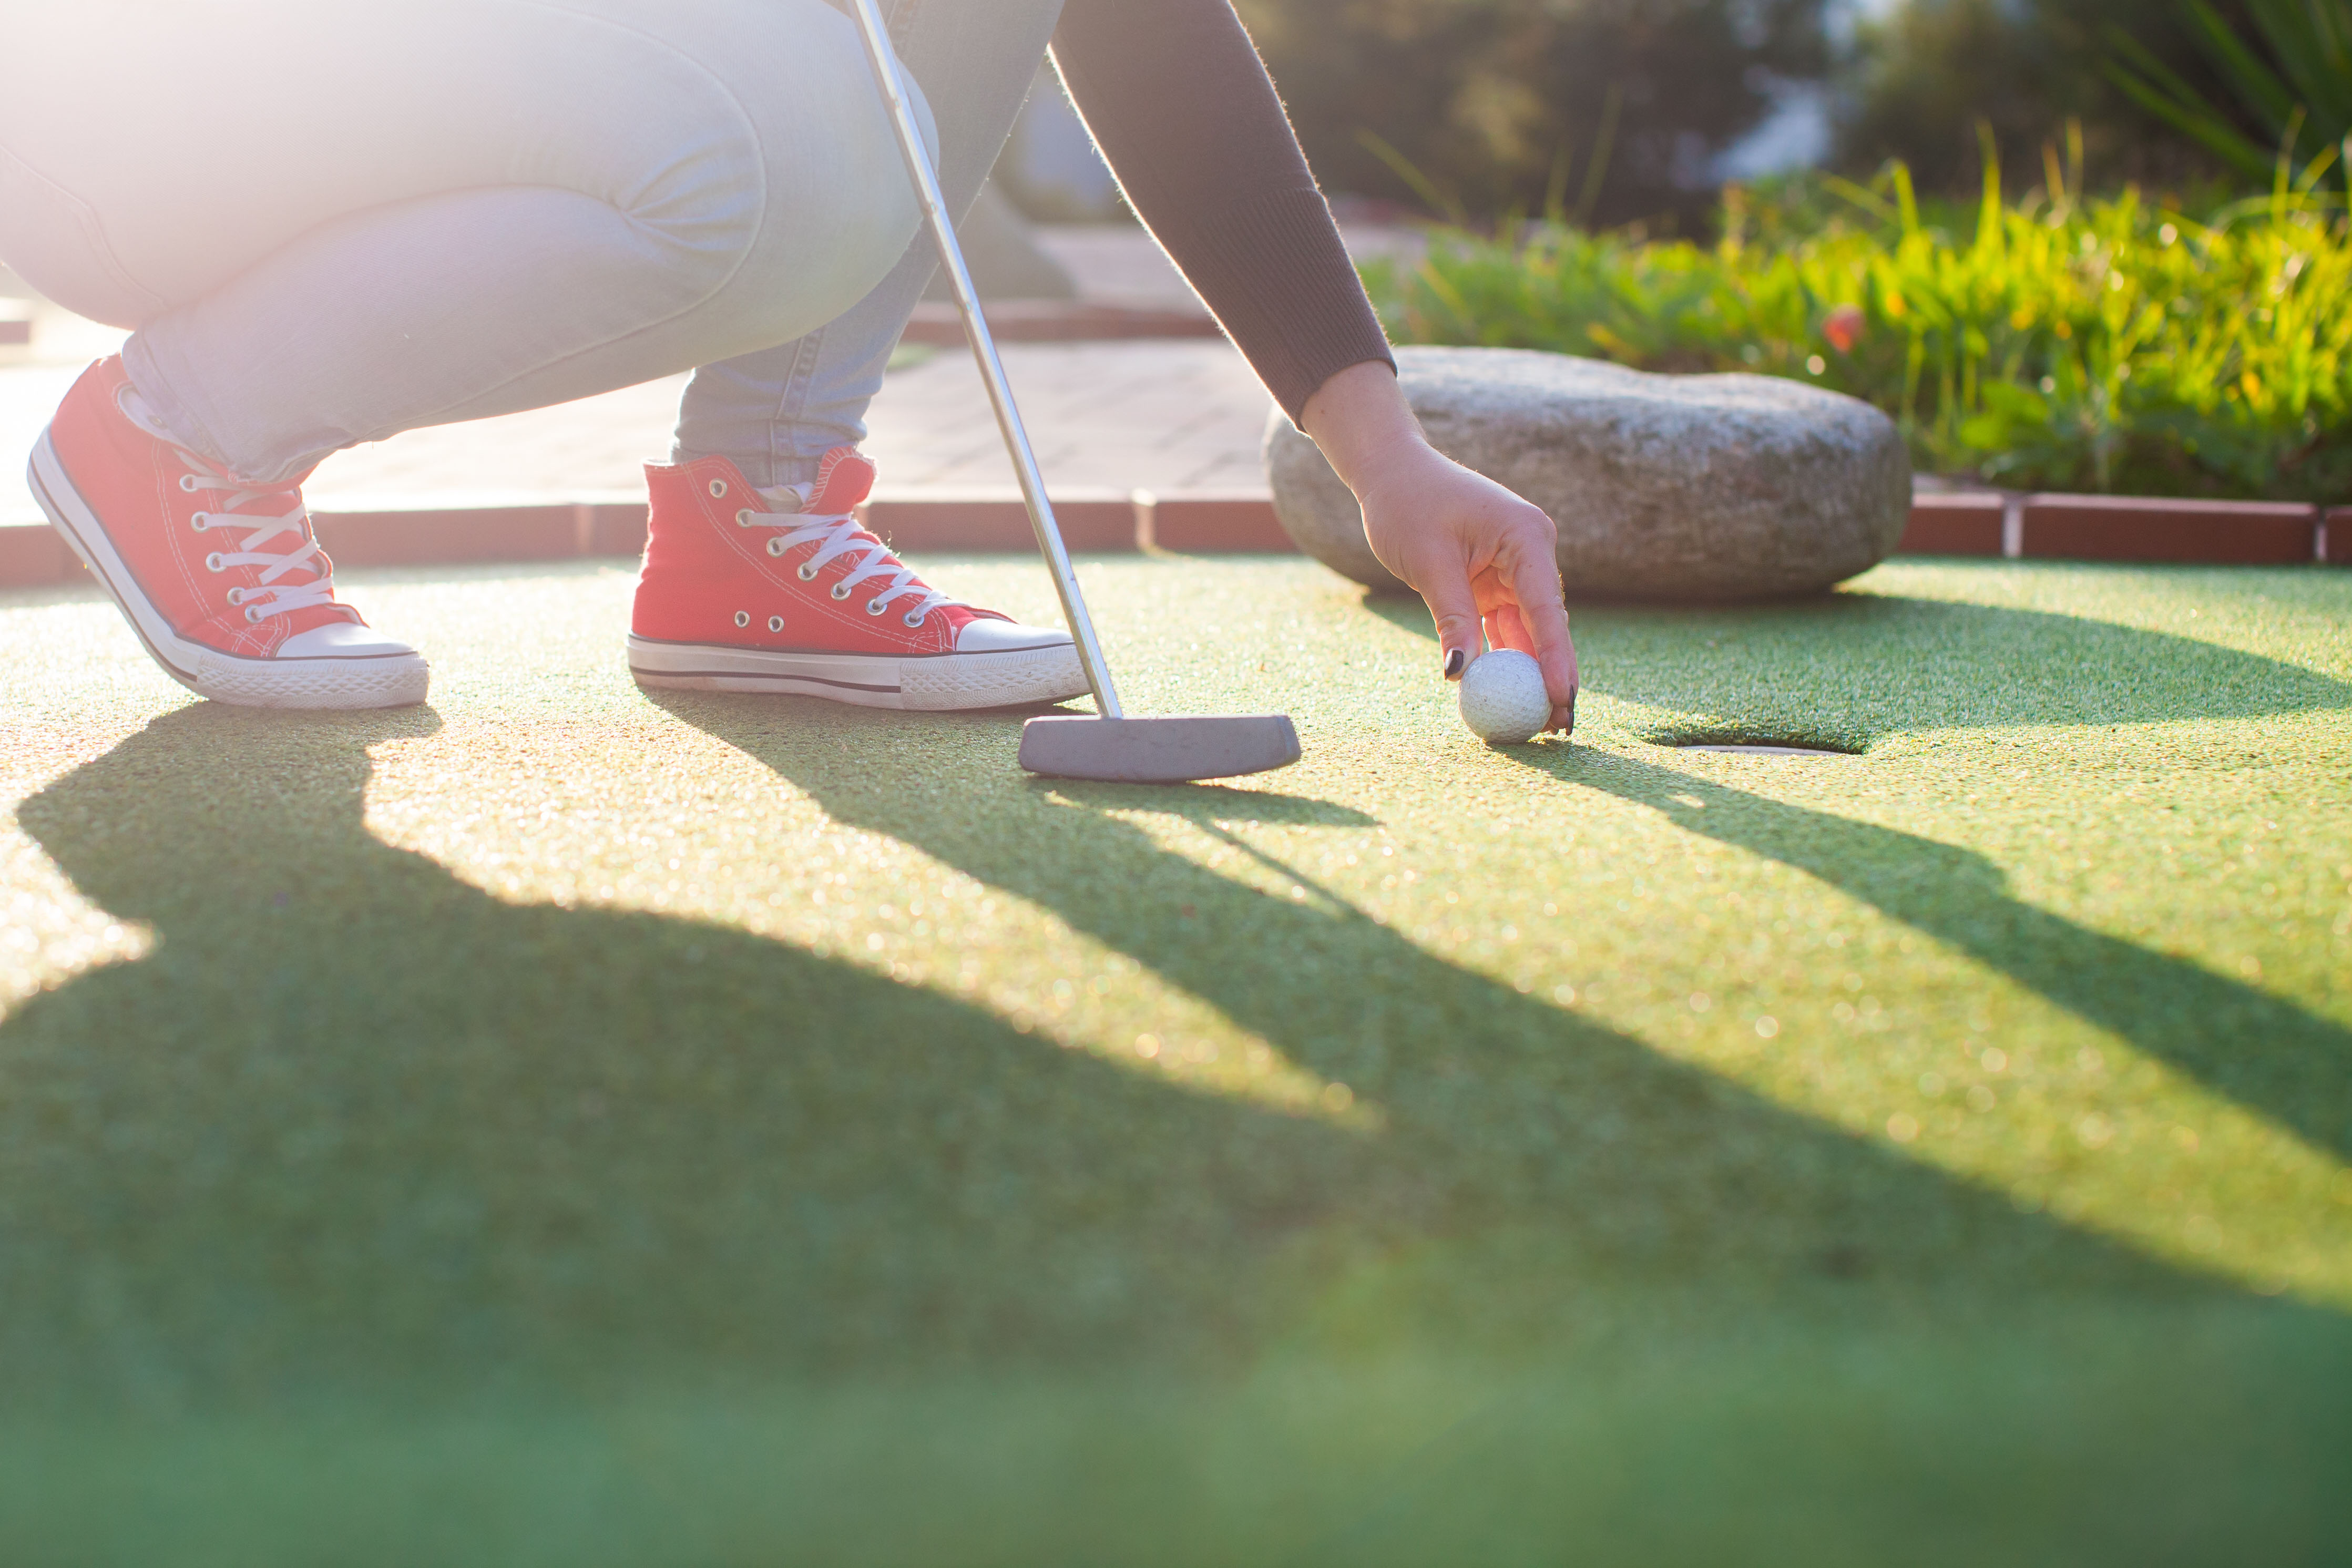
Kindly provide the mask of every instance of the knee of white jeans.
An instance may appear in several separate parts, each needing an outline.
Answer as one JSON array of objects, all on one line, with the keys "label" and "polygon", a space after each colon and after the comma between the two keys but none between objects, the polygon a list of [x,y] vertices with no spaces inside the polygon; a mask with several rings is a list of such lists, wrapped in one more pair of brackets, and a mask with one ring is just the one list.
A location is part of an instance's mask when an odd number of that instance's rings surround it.
[{"label": "knee of white jeans", "polygon": [[696,301],[715,292],[740,270],[759,245],[769,214],[770,202],[762,149],[751,127],[740,124],[697,139],[690,147],[677,153],[666,168],[617,204],[633,225],[660,250],[662,268],[677,289]]},{"label": "knee of white jeans", "polygon": [[[877,93],[847,106],[827,122],[834,142],[828,155],[811,161],[797,147],[772,150],[764,167],[771,211],[763,237],[728,294],[723,314],[738,322],[740,330],[763,346],[799,336],[848,310],[887,277],[921,233],[921,206],[911,177],[905,166],[888,111]],[[930,155],[936,160],[937,130],[929,106],[917,88],[910,99]]]},{"label": "knee of white jeans", "polygon": [[[822,112],[755,114],[750,121],[721,115],[694,138],[694,144],[623,205],[630,219],[667,250],[674,281],[698,303],[722,291],[739,299],[747,287],[762,298],[750,311],[800,330],[849,308],[895,267],[920,229],[920,204],[898,148],[891,115],[859,59],[857,78],[828,84],[835,89]],[[919,86],[908,77],[908,100],[935,170],[939,154],[937,120]]]},{"label": "knee of white jeans", "polygon": [[56,185],[5,147],[0,147],[0,255],[11,269],[42,294],[83,317],[124,329],[137,329],[168,308],[168,302],[130,277],[108,245],[102,229],[81,201]]}]

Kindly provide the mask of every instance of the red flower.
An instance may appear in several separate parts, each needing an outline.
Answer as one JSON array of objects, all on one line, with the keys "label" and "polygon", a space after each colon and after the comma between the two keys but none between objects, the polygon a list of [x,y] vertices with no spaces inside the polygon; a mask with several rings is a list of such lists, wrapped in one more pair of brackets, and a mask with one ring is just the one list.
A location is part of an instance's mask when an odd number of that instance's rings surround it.
[{"label": "red flower", "polygon": [[1823,333],[1831,344],[1840,354],[1850,354],[1864,336],[1866,318],[1861,307],[1854,304],[1845,304],[1838,307],[1830,313],[1823,323]]}]

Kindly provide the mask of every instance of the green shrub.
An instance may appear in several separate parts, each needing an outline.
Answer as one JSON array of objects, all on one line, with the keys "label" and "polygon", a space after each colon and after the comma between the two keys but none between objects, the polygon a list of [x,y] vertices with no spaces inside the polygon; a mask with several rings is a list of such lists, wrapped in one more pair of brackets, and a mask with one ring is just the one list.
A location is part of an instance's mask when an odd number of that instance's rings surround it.
[{"label": "green shrub", "polygon": [[1711,247],[1583,233],[1553,221],[1503,238],[1440,230],[1421,264],[1370,263],[1366,281],[1397,341],[1539,348],[1664,371],[1749,371],[1804,380],[1867,399],[1899,420],[1922,470],[2027,487],[2336,501],[2352,490],[2352,239],[2335,203],[2282,180],[2271,196],[2193,219],[2128,192],[2114,198],[2074,199],[2053,158],[2048,190],[2007,205],[1993,169],[1976,213],[1923,210],[1900,164],[1867,188],[1833,181],[1727,194],[1723,240]]}]

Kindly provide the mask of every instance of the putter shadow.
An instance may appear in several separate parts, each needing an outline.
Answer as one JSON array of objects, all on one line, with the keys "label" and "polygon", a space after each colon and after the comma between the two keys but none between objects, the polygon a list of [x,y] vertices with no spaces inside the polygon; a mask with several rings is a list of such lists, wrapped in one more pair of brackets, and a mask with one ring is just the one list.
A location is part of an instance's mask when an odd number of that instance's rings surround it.
[{"label": "putter shadow", "polygon": [[[1146,787],[1149,810],[1177,815],[1200,826],[1242,822],[1270,825],[1378,827],[1379,820],[1351,807],[1270,789],[1246,789],[1214,784],[1181,784]],[[1099,812],[1133,808],[1139,800],[1138,786],[1026,777],[1024,780],[1031,790],[1060,797]]]},{"label": "putter shadow", "polygon": [[1649,807],[1688,831],[1800,870],[1969,956],[2332,1152],[2352,1155],[2352,1031],[2250,985],[2084,927],[2016,899],[1999,866],[1973,852],[1864,822],[1780,802],[1632,758],[1583,751],[1514,748],[1499,753],[1539,772]]},{"label": "putter shadow", "polygon": [[[2056,613],[1844,591],[1786,604],[1686,610],[1580,607],[1574,624],[1587,690],[1703,720],[1654,727],[1643,737],[1669,744],[1699,737],[1801,739],[1851,747],[1895,732],[2001,727],[2135,724],[2180,718],[2247,718],[2352,708],[2352,685],[2278,661],[2188,638]],[[1434,639],[1432,621],[1418,601],[1367,597],[1366,609],[1393,625]]]}]

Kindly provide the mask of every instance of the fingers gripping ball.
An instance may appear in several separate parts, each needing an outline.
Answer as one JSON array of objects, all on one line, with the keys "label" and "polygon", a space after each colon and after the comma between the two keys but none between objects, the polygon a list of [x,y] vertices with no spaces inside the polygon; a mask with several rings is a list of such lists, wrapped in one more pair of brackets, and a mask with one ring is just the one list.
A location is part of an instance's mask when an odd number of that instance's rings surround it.
[{"label": "fingers gripping ball", "polygon": [[1491,745],[1525,743],[1547,727],[1552,708],[1539,664],[1527,653],[1496,649],[1471,662],[1459,682],[1459,709],[1466,727]]}]

